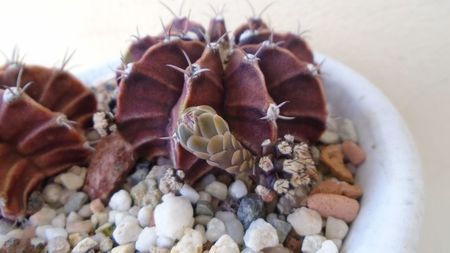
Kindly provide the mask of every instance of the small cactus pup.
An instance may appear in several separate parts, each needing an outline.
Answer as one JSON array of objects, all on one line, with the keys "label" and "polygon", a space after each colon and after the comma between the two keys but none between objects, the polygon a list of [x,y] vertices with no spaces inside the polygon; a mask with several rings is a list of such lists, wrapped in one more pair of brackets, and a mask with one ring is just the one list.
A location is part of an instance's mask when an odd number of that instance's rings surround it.
[{"label": "small cactus pup", "polygon": [[168,136],[167,127],[169,124],[171,111],[177,102],[182,93],[184,81],[184,75],[166,66],[168,64],[172,64],[181,68],[185,69],[188,65],[184,56],[182,50],[186,53],[191,60],[196,61],[201,55],[204,49],[204,43],[197,41],[171,40],[173,41],[162,41],[151,47],[140,60],[133,64],[132,68],[121,80],[118,94],[116,120],[118,130],[125,140],[130,143],[139,156],[150,159],[160,156],[165,156],[169,155],[168,148],[168,141],[160,138]]},{"label": "small cactus pup", "polygon": [[14,86],[21,71],[21,80],[25,83],[33,82],[33,85],[26,89],[26,93],[34,100],[51,111],[59,112],[65,115],[69,120],[77,122],[82,127],[88,127],[92,125],[92,117],[97,109],[97,103],[96,98],[92,91],[85,86],[74,76],[63,69],[70,58],[64,60],[62,68],[48,68],[40,66],[30,65],[19,63],[12,64],[8,63],[0,68],[0,83],[9,86]]},{"label": "small cactus pup", "polygon": [[249,150],[242,146],[238,140],[232,134],[226,121],[216,113],[214,109],[208,106],[188,107],[183,113],[177,124],[176,137],[179,142],[184,148],[198,157],[207,161],[208,164],[223,169],[229,173],[234,174],[238,174],[248,172],[254,167],[254,158]]},{"label": "small cactus pup", "polygon": [[233,53],[230,57],[228,65],[225,72],[224,83],[225,90],[224,105],[225,116],[233,133],[242,143],[246,147],[255,154],[261,155],[261,144],[264,140],[268,139],[274,142],[277,138],[277,126],[275,120],[264,120],[270,108],[275,107],[275,102],[270,96],[266,87],[265,78],[258,65],[258,60],[256,54],[248,54],[239,49],[235,49]]},{"label": "small cactus pup", "polygon": [[62,114],[58,112],[53,112],[36,101],[25,93],[26,87],[33,87],[21,82],[22,68],[17,79],[17,85],[0,91],[0,161],[0,203],[1,215],[9,219],[23,219],[26,214],[28,196],[37,186],[47,178],[63,171],[74,165],[81,165],[86,164],[91,153],[91,149],[88,145],[82,131],[77,128],[76,122],[70,121]]},{"label": "small cactus pup", "polygon": [[[279,135],[291,134],[299,141],[305,141],[311,143],[317,141],[325,129],[327,116],[326,101],[321,80],[317,75],[310,67],[312,64],[300,61],[297,57],[288,50],[278,46],[278,44],[267,41],[259,45],[251,45],[243,46],[244,50],[249,53],[257,53],[259,59],[258,64],[265,78],[268,92],[277,105],[284,104],[283,108],[278,108],[278,111],[272,114],[272,119],[276,121]],[[284,115],[293,119],[285,120],[279,117],[278,112]]]}]

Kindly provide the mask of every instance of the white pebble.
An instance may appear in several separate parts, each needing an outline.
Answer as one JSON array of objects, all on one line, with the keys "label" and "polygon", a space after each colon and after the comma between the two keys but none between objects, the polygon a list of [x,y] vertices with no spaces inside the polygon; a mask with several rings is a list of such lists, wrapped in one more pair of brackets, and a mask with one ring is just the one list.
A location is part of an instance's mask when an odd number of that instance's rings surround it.
[{"label": "white pebble", "polygon": [[52,219],[56,216],[56,211],[53,209],[44,206],[37,212],[31,216],[30,217],[29,219],[32,225],[37,226],[51,224]]},{"label": "white pebble", "polygon": [[0,248],[2,248],[5,242],[9,240],[10,238],[7,236],[3,234],[0,234]]},{"label": "white pebble", "polygon": [[108,239],[105,235],[105,239],[104,237],[99,243],[99,250],[102,252],[108,252],[112,249],[113,245],[113,241],[109,238]]},{"label": "white pebble", "polygon": [[86,204],[82,206],[78,212],[79,215],[84,218],[90,218],[88,217],[92,216],[93,212],[91,211],[90,204]]},{"label": "white pebble", "polygon": [[79,242],[77,244],[72,251],[72,253],[85,253],[92,249],[94,249],[98,244],[96,241],[89,237],[85,238]]},{"label": "white pebble", "polygon": [[203,242],[202,234],[199,232],[195,230],[189,228],[185,230],[185,232],[183,236],[177,244],[171,249],[171,253],[195,253],[202,252],[203,248]]},{"label": "white pebble", "polygon": [[142,227],[146,227],[151,225],[154,223],[153,218],[153,213],[154,209],[153,206],[149,205],[142,207],[139,211],[137,217],[139,223]]},{"label": "white pebble", "polygon": [[157,229],[158,236],[165,236],[174,239],[180,239],[182,236],[186,228],[190,228],[194,225],[193,210],[192,206],[189,200],[183,197],[177,197],[171,194],[166,194],[163,198],[163,202],[156,206],[154,213],[154,217],[155,225]]},{"label": "white pebble", "polygon": [[10,231],[6,234],[7,237],[12,238],[18,239],[22,239],[24,232],[22,229],[14,229]]},{"label": "white pebble", "polygon": [[228,194],[227,190],[227,186],[223,183],[218,181],[215,181],[206,186],[205,191],[212,195],[214,197],[220,200],[225,200]]},{"label": "white pebble", "polygon": [[212,198],[210,194],[204,191],[200,191],[199,194],[199,201],[204,201],[211,202]]},{"label": "white pebble", "polygon": [[122,222],[121,224],[116,227],[113,233],[113,237],[116,242],[121,245],[137,241],[138,237],[142,230],[142,228],[135,222]]},{"label": "white pebble", "polygon": [[224,222],[217,218],[213,218],[208,222],[207,226],[206,235],[207,240],[211,242],[216,242],[220,237],[226,233],[226,228]]},{"label": "white pebble", "polygon": [[131,207],[128,211],[129,214],[135,217],[137,217],[138,213],[140,209],[140,207],[136,206],[132,206],[134,207]]},{"label": "white pebble", "polygon": [[314,253],[318,251],[321,248],[322,244],[326,239],[324,236],[318,235],[308,235],[307,237],[306,235],[302,243],[302,252],[307,253]]},{"label": "white pebble", "polygon": [[216,217],[224,222],[226,229],[227,233],[237,244],[241,245],[243,244],[244,228],[242,224],[233,212],[216,212]]},{"label": "white pebble", "polygon": [[115,225],[118,226],[123,223],[126,222],[132,222],[137,224],[139,223],[136,217],[133,216],[125,212],[124,213],[120,213],[116,214],[115,219]]},{"label": "white pebble", "polygon": [[240,180],[235,180],[230,186],[228,190],[231,197],[235,199],[239,199],[247,195],[248,191],[246,186],[244,182]]},{"label": "white pebble", "polygon": [[110,200],[109,205],[113,210],[122,211],[128,211],[128,210],[131,206],[132,200],[129,194],[126,190],[121,190],[113,194]]},{"label": "white pebble", "polygon": [[66,219],[66,223],[71,223],[79,221],[83,220],[82,219],[81,215],[80,217],[76,212],[70,212]]},{"label": "white pebble", "polygon": [[301,236],[312,235],[320,233],[322,226],[322,219],[319,213],[314,210],[305,207],[300,208],[296,210],[292,213],[288,215],[287,220],[293,227],[296,232]]},{"label": "white pebble", "polygon": [[186,198],[192,203],[196,203],[199,199],[199,195],[197,192],[197,191],[187,184],[184,184],[181,188],[179,192],[180,192],[181,196],[182,196]]},{"label": "white pebble", "polygon": [[147,252],[149,251],[151,247],[156,246],[157,235],[156,232],[156,227],[145,227],[141,232],[139,235],[135,245],[137,250],[141,252]]},{"label": "white pebble", "polygon": [[237,244],[235,242],[229,235],[225,234],[226,235],[221,236],[211,248],[209,252],[210,253],[240,253],[239,248]]},{"label": "white pebble", "polygon": [[104,212],[98,212],[93,214],[90,219],[94,227],[97,227],[102,225],[108,222],[108,213]]},{"label": "white pebble", "polygon": [[273,247],[279,245],[279,241],[276,229],[270,224],[263,220],[264,219],[259,218],[251,223],[244,235],[244,239],[245,245],[255,251],[259,251],[265,248],[269,247]]},{"label": "white pebble", "polygon": [[66,224],[66,230],[67,230],[69,234],[74,233],[88,233],[92,231],[93,229],[93,225],[90,220],[87,220],[83,221],[78,221]]},{"label": "white pebble", "polygon": [[175,240],[171,238],[164,236],[158,236],[156,241],[157,247],[166,248],[170,248],[174,246]]},{"label": "white pebble", "polygon": [[66,223],[66,217],[64,213],[62,213],[58,214],[55,218],[54,217],[51,223],[51,225],[57,227],[64,228]]},{"label": "white pebble", "polygon": [[201,225],[202,224],[197,224],[194,229],[199,232],[200,232],[202,236],[202,241],[204,245],[207,241],[206,236],[206,231],[205,226]]},{"label": "white pebble", "polygon": [[336,239],[331,239],[331,241],[335,244],[339,251],[340,247],[341,249],[342,244],[342,240]]},{"label": "white pebble", "polygon": [[121,245],[116,247],[111,250],[111,253],[133,253],[135,252],[135,248],[133,243],[131,243],[129,244]]},{"label": "white pebble", "polygon": [[338,249],[336,245],[331,240],[327,240],[323,242],[321,248],[315,253],[338,253]]},{"label": "white pebble", "polygon": [[[43,239],[36,237],[32,238],[30,241],[31,245],[35,247],[39,245],[45,245],[46,243],[47,242]],[[0,249],[1,247],[1,241],[0,243]]]},{"label": "white pebble", "polygon": [[339,124],[338,128],[339,134],[342,140],[350,140],[356,143],[358,142],[358,135],[356,131],[355,127],[353,123],[350,119],[344,119],[339,122]]},{"label": "white pebble", "polygon": [[50,253],[66,253],[70,251],[70,245],[66,238],[60,237],[56,237],[49,241],[47,245],[47,252]]},{"label": "white pebble", "polygon": [[35,231],[35,235],[40,238],[46,240],[46,232],[45,234],[46,229],[51,228],[53,227],[50,225],[44,225],[36,227]]},{"label": "white pebble", "polygon": [[329,239],[337,239],[341,240],[344,239],[348,231],[348,226],[344,221],[330,216],[327,219],[325,232],[325,236]]},{"label": "white pebble", "polygon": [[48,203],[57,203],[59,200],[62,192],[62,188],[61,185],[52,183],[47,185],[46,186],[43,191],[43,196],[44,200]]},{"label": "white pebble", "polygon": [[323,143],[328,144],[334,144],[339,142],[340,140],[340,136],[335,132],[330,130],[326,130],[326,131],[322,133],[319,140]]},{"label": "white pebble", "polygon": [[62,237],[67,238],[68,234],[66,230],[64,228],[56,227],[50,227],[46,229],[45,230],[45,236],[48,241],[54,238],[58,237]]},{"label": "white pebble", "polygon": [[70,172],[68,172],[60,175],[60,179],[63,186],[68,189],[71,190],[76,190],[80,189],[83,185],[84,183],[84,179],[80,176]]}]

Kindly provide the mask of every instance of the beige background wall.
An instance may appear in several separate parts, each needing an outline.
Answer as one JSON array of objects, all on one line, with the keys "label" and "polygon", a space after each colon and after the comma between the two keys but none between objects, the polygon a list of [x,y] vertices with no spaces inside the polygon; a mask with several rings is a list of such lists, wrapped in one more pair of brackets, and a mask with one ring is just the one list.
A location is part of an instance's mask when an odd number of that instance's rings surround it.
[{"label": "beige background wall", "polygon": [[[404,116],[413,133],[422,156],[426,188],[426,215],[421,244],[421,252],[450,252],[450,246],[445,247],[448,236],[450,205],[450,126],[450,9],[450,0],[421,1],[417,0],[362,1],[358,0],[335,1],[315,0],[279,0],[265,13],[276,30],[296,30],[298,23],[312,32],[307,35],[313,48],[340,60],[360,72],[382,89]],[[1,26],[0,49],[9,54],[15,45],[19,46],[29,62],[51,65],[61,61],[66,50],[78,50],[70,66],[87,66],[116,57],[123,51],[138,26],[142,34],[160,32],[159,16],[168,21],[172,16],[157,1],[145,0],[78,0],[56,1],[49,0],[31,1],[18,0],[10,1],[0,0],[0,22]],[[245,1],[227,1],[225,16],[231,29],[251,14]],[[192,9],[192,18],[206,23],[211,12],[207,3],[220,8],[223,1],[187,0],[185,11]],[[262,9],[269,1],[253,0],[256,10]],[[167,0],[167,4],[177,9],[181,1]],[[404,231],[404,233],[416,233],[419,231]]]}]

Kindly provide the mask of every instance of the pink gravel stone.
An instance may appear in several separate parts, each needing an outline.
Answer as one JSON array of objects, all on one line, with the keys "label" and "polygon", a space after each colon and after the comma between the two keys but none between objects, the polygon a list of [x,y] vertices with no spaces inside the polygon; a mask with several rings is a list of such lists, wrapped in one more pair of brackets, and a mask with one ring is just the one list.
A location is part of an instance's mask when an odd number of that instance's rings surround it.
[{"label": "pink gravel stone", "polygon": [[316,194],[312,195],[307,198],[307,206],[312,209],[317,211],[322,217],[327,217],[331,216],[335,218],[344,220],[348,223],[352,222],[356,217],[358,213],[359,209],[359,203],[354,199],[346,197],[341,195],[321,193]]},{"label": "pink gravel stone", "polygon": [[366,158],[366,156],[365,152],[359,145],[354,142],[349,140],[345,140],[342,144],[342,150],[344,154],[350,161],[353,165],[358,166],[364,162]]}]

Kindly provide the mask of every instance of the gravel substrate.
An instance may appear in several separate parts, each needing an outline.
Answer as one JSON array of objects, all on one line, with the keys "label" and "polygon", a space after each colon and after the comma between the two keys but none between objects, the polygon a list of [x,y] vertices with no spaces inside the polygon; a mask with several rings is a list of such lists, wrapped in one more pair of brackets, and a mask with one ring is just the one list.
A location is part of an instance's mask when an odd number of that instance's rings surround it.
[{"label": "gravel substrate", "polygon": [[160,159],[157,165],[143,160],[134,167],[126,182],[113,194],[108,203],[104,203],[99,199],[91,199],[82,190],[88,170],[82,167],[74,167],[48,181],[44,187],[31,195],[29,202],[35,210],[33,214],[23,221],[13,223],[4,219],[0,219],[0,252],[48,252],[55,253],[78,252],[111,252],[115,253],[138,252],[200,253],[279,252],[331,253],[338,252],[352,222],[356,218],[359,208],[358,200],[362,195],[362,189],[352,183],[355,170],[365,159],[365,153],[359,146],[356,132],[350,120],[342,120],[332,123],[316,146],[309,146],[304,143],[296,143],[288,136],[272,144],[274,152],[269,152],[260,159],[257,171],[251,175],[234,177],[224,172],[207,175],[194,185],[183,183],[183,173],[172,168],[167,159]]}]

